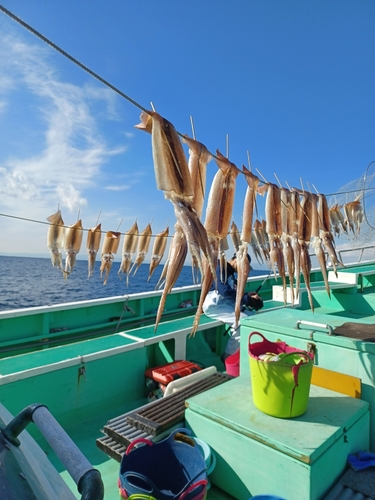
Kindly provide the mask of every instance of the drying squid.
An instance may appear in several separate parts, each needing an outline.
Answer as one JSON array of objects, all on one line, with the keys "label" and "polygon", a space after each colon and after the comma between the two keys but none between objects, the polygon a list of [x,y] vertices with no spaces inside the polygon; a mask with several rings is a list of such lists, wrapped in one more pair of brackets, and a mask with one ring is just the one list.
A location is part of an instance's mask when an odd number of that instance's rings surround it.
[{"label": "drying squid", "polygon": [[152,231],[150,222],[143,231],[139,234],[137,251],[137,255],[134,263],[130,271],[136,266],[135,270],[133,275],[135,275],[139,267],[143,262],[148,251],[149,246],[151,241]]},{"label": "drying squid", "polygon": [[229,246],[227,236],[226,237],[220,240],[219,247],[220,270],[220,279],[224,284],[227,280],[227,268],[226,251],[229,250]]},{"label": "drying squid", "polygon": [[209,254],[208,262],[211,269],[215,263],[211,254],[211,247],[205,229],[194,210],[190,207],[182,203],[173,202],[174,206],[174,210],[177,220],[185,235],[188,243],[189,249],[193,259],[195,260],[200,271],[203,279],[204,273],[200,251],[201,248],[206,256]]},{"label": "drying squid", "polygon": [[311,214],[312,220],[311,224],[312,228],[311,230],[312,244],[313,247],[322,272],[322,276],[325,284],[325,288],[328,295],[330,298],[330,287],[328,282],[328,278],[326,264],[326,260],[324,251],[322,247],[322,241],[320,237],[320,229],[317,205],[318,198],[316,194],[311,194],[312,203],[311,210]]},{"label": "drying squid", "polygon": [[88,258],[88,279],[92,276],[94,268],[96,258],[98,251],[100,247],[101,237],[102,232],[101,229],[101,224],[99,223],[95,227],[88,229],[86,248],[87,246]]},{"label": "drying squid", "polygon": [[346,214],[346,218],[345,220],[356,237],[358,236],[360,231],[360,225],[362,222],[364,217],[363,210],[360,200],[361,194],[355,200],[344,205],[344,209]]},{"label": "drying squid", "polygon": [[[176,131],[172,124],[155,112],[151,111],[141,113],[141,123],[135,127],[152,133],[152,150],[157,188],[163,191],[165,198],[172,202],[178,223],[185,235],[191,254],[196,260],[203,277],[202,263],[200,250],[207,259],[213,273],[215,269],[207,234],[199,218],[194,205],[194,188],[183,148]],[[169,266],[173,265],[173,261],[169,261]]]},{"label": "drying squid", "polygon": [[340,217],[339,215],[340,209],[337,203],[329,209],[329,213],[331,225],[331,227],[334,231],[335,235],[340,236],[340,228],[342,227]]},{"label": "drying squid", "polygon": [[360,201],[360,196],[359,196],[353,201],[353,205],[352,210],[354,222],[356,229],[356,234],[359,235],[360,231],[360,226],[364,219],[364,211],[362,205]]},{"label": "drying squid", "polygon": [[282,280],[282,284],[284,296],[284,303],[286,306],[286,282],[284,260],[281,244],[282,227],[281,224],[281,196],[279,187],[274,184],[270,183],[266,185],[267,193],[265,211],[266,209],[266,231],[268,235],[270,247],[270,260],[276,279],[276,268]]},{"label": "drying squid", "polygon": [[261,265],[263,265],[264,261],[263,260],[260,248],[257,238],[254,231],[252,231],[251,236],[251,240],[250,245],[251,243],[252,250],[256,258],[258,263]]},{"label": "drying squid", "polygon": [[336,253],[334,246],[334,239],[331,230],[329,212],[328,204],[326,198],[323,194],[318,194],[318,214],[320,227],[319,234],[324,246],[328,253],[336,276],[337,278],[337,266],[344,265],[339,260]]},{"label": "drying squid", "polygon": [[270,254],[269,256],[270,250],[270,244],[267,232],[266,231],[266,224],[267,226],[266,220],[262,220],[261,223],[261,230],[264,236],[265,245],[266,249],[268,252],[268,259],[270,262]]},{"label": "drying squid", "polygon": [[262,252],[265,260],[269,265],[270,259],[269,248],[268,237],[265,228],[266,221],[262,221],[262,222],[257,219],[256,219],[254,223],[253,232],[255,236],[258,246]]},{"label": "drying squid", "polygon": [[147,281],[149,281],[151,277],[157,266],[158,266],[164,255],[167,243],[169,232],[169,227],[167,226],[165,230],[160,233],[156,235],[153,246],[151,258],[149,271],[149,275]]},{"label": "drying squid", "polygon": [[300,247],[300,264],[305,283],[306,289],[308,294],[308,298],[312,312],[314,312],[314,307],[310,284],[311,261],[309,253],[309,248],[312,229],[312,198],[309,192],[301,192],[301,207],[298,226],[298,240]]},{"label": "drying squid", "polygon": [[291,204],[291,195],[289,190],[285,188],[280,188],[281,208],[281,226],[282,232],[281,237],[283,256],[288,272],[292,304],[294,305],[295,296],[294,291],[294,280],[295,266],[294,253],[292,245],[292,226],[293,216]]},{"label": "drying squid", "polygon": [[[202,281],[200,298],[197,310],[195,316],[192,329],[190,336],[194,336],[198,327],[204,301],[214,280],[216,283],[216,269],[218,261],[220,248],[220,242],[226,238],[229,231],[229,227],[233,209],[236,180],[240,170],[217,150],[215,161],[219,168],[212,182],[207,203],[206,213],[204,226],[208,236],[214,266],[211,265],[207,258],[203,259],[204,271]],[[224,259],[220,259],[220,265],[225,265]],[[220,275],[225,274],[220,271]]]},{"label": "drying squid", "polygon": [[50,250],[51,256],[51,260],[53,267],[57,267],[58,269],[62,270],[62,255],[61,251],[64,245],[64,230],[65,232],[64,223],[61,214],[60,210],[46,219],[50,222],[47,235],[47,245]]},{"label": "drying squid", "polygon": [[244,166],[243,167],[243,172],[248,185],[246,191],[243,209],[243,222],[241,236],[241,244],[237,253],[237,286],[235,306],[235,327],[237,327],[239,322],[241,310],[241,303],[250,270],[250,264],[247,256],[248,250],[248,246],[251,242],[253,219],[253,215],[256,203],[256,195],[259,182],[259,178]]},{"label": "drying squid", "polygon": [[231,227],[230,234],[235,251],[237,252],[241,243],[240,232],[237,226],[233,220]]},{"label": "drying squid", "polygon": [[355,234],[355,230],[354,225],[352,218],[351,207],[351,203],[349,202],[350,203],[346,203],[343,207],[345,215],[345,219],[344,219],[347,226],[351,230],[353,234]]},{"label": "drying squid", "polygon": [[175,233],[171,243],[168,259],[169,263],[166,269],[164,289],[158,307],[154,330],[156,332],[159,323],[165,306],[167,296],[170,292],[180,273],[184,264],[186,258],[188,247],[186,237],[178,222],[175,225]]},{"label": "drying squid", "polygon": [[119,276],[121,273],[126,274],[126,284],[128,287],[128,282],[130,269],[132,261],[133,254],[135,253],[137,247],[138,237],[139,235],[137,222],[135,222],[131,228],[125,233],[124,237],[122,253],[122,259],[120,267],[118,272]]},{"label": "drying squid", "polygon": [[[219,168],[212,182],[207,203],[204,227],[210,239],[212,250],[216,259],[215,264],[217,264],[218,254],[221,240],[226,239],[229,232],[229,227],[232,215],[235,193],[236,179],[240,172],[240,170],[217,150],[215,161]],[[211,269],[214,279],[216,279],[216,269]]]},{"label": "drying squid", "polygon": [[[216,272],[212,273],[210,266],[206,258],[203,258],[203,268],[204,268],[202,281],[201,286],[201,290],[200,297],[197,309],[195,315],[191,332],[189,337],[195,336],[195,334],[198,328],[200,319],[202,312],[202,308],[207,295],[211,288],[213,281],[217,282],[216,281]],[[220,244],[218,239],[212,236],[209,236],[209,241],[212,249],[213,261],[217,266],[218,260],[218,256],[219,248]]]},{"label": "drying squid", "polygon": [[68,227],[65,232],[65,240],[64,247],[67,254],[66,259],[65,266],[64,279],[71,272],[75,265],[76,261],[76,256],[79,252],[81,247],[83,235],[82,223],[81,219],[74,224]]},{"label": "drying squid", "polygon": [[173,239],[175,236],[175,234],[173,235],[171,244],[169,248],[168,255],[167,259],[164,265],[160,276],[157,283],[156,282],[155,290],[159,290],[160,289],[164,286],[167,273],[169,265],[170,257],[172,249],[173,243]]},{"label": "drying squid", "polygon": [[241,237],[241,242],[245,242],[249,244],[251,240],[251,235],[253,223],[253,215],[256,204],[256,196],[258,187],[260,179],[244,166],[243,167],[243,171],[247,185],[243,209],[243,219]]},{"label": "drying squid", "polygon": [[[211,161],[212,157],[211,153],[207,150],[206,146],[194,139],[190,138],[187,135],[181,140],[189,146],[189,159],[188,166],[192,183],[193,191],[193,197],[192,202],[195,210],[199,218],[201,219],[204,202],[206,183],[207,164]],[[198,276],[199,262],[196,255],[192,255],[192,262],[193,282],[197,284],[198,282]]]},{"label": "drying squid", "polygon": [[103,274],[105,272],[104,280],[103,284],[106,285],[108,277],[110,271],[116,254],[119,246],[121,234],[122,233],[118,232],[108,231],[105,236],[102,247],[101,253],[101,257],[100,278]]},{"label": "drying squid", "polygon": [[297,299],[299,296],[300,286],[301,264],[301,250],[300,245],[298,239],[298,228],[301,209],[299,195],[296,189],[290,192],[290,209],[289,213],[290,219],[289,223],[291,238],[291,245],[293,250],[294,260],[295,291],[295,298]]},{"label": "drying squid", "polygon": [[196,140],[190,138],[184,135],[183,142],[189,146],[189,159],[188,166],[192,183],[193,191],[193,204],[199,218],[201,219],[204,202],[206,183],[206,176],[207,164],[211,161],[212,157],[211,153],[207,149],[204,145]]},{"label": "drying squid", "polygon": [[338,206],[337,213],[340,223],[340,225],[344,233],[348,236],[348,225],[343,214],[341,210],[342,208],[342,206]]}]

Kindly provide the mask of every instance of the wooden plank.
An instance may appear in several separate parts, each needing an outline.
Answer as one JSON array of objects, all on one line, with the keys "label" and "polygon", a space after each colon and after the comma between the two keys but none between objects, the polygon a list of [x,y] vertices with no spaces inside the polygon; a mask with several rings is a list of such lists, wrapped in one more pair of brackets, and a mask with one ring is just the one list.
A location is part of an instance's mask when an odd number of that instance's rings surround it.
[{"label": "wooden plank", "polygon": [[330,370],[314,365],[313,368],[311,384],[335,391],[359,399],[361,398],[361,379],[353,376]]}]

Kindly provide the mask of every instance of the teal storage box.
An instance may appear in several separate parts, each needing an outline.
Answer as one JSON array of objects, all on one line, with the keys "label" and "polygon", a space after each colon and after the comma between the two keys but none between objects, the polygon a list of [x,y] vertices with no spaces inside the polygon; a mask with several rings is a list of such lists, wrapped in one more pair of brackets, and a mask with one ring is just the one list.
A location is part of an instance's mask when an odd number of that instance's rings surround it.
[{"label": "teal storage box", "polygon": [[210,477],[211,482],[239,500],[246,500],[251,496],[267,493],[277,495],[292,500],[318,500],[325,494],[344,471],[348,454],[369,448],[369,414],[367,402],[312,385],[307,411],[303,415],[290,419],[280,419],[265,414],[256,408],[253,402],[249,377],[240,377],[186,400],[186,427],[190,428],[197,437],[205,441],[213,450],[216,455],[217,460],[215,469]]}]

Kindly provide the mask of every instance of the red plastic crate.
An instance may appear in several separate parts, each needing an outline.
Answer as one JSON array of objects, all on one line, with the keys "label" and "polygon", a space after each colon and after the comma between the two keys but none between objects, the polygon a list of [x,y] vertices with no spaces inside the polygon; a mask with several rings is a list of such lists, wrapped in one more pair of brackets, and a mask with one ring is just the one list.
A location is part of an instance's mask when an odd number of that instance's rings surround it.
[{"label": "red plastic crate", "polygon": [[160,366],[148,369],[145,373],[145,377],[149,378],[161,384],[166,385],[170,382],[177,379],[181,378],[201,370],[201,367],[195,363],[184,360],[177,361]]}]

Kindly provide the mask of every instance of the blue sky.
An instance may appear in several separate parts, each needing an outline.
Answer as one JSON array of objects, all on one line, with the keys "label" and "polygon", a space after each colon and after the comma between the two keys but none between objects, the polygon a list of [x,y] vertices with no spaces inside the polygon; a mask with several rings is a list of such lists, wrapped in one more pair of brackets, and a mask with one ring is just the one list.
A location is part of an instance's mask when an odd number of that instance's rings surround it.
[{"label": "blue sky", "polygon": [[[190,115],[194,121],[196,136],[213,153],[217,148],[226,155],[226,136],[229,140],[229,159],[239,167],[246,163],[249,150],[253,170],[258,169],[267,181],[275,182],[275,173],[283,184],[299,187],[301,179],[328,195],[363,174],[368,164],[375,159],[375,91],[375,3],[371,0],[293,1],[285,0],[193,0],[188,3],[178,1],[66,0],[59,2],[2,0],[1,4],[144,107],[149,108],[151,101],[158,112],[172,122],[179,132],[191,134]],[[80,215],[84,228],[95,226],[99,213],[103,230],[128,231],[136,219],[141,231],[150,221],[155,235],[169,225],[172,233],[175,220],[171,203],[156,188],[152,159],[150,135],[133,128],[139,122],[140,110],[89,75],[0,12],[0,213],[43,221],[60,207],[65,224],[73,224]],[[0,216],[0,254],[22,254],[49,255],[46,245],[47,226]],[[241,175],[237,181],[233,219],[240,228],[246,184]],[[208,166],[207,193],[218,166],[212,160]],[[264,216],[263,201],[259,198],[259,217]],[[84,244],[79,257],[86,257]]]}]

